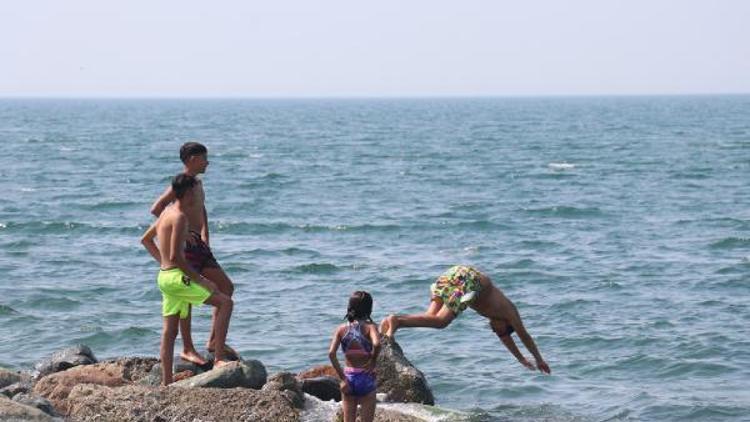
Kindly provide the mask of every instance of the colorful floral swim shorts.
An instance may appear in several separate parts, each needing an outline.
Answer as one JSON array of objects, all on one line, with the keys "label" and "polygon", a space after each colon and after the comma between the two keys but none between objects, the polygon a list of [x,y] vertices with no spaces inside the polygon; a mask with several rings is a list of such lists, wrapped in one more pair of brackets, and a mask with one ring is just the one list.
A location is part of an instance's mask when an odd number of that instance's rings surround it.
[{"label": "colorful floral swim shorts", "polygon": [[480,278],[480,272],[473,268],[468,266],[454,266],[448,270],[442,275],[432,284],[431,289],[432,298],[438,298],[457,316],[467,308],[476,298],[481,289]]}]

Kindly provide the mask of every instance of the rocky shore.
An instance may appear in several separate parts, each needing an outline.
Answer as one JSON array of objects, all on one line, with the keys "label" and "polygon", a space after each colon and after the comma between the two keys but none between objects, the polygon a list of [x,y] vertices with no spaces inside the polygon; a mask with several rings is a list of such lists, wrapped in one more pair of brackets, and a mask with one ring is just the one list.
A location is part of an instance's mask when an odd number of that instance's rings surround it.
[{"label": "rocky shore", "polygon": [[[262,362],[250,359],[240,359],[220,368],[207,370],[175,359],[176,382],[167,387],[161,387],[160,364],[159,359],[146,357],[127,357],[98,361],[88,346],[80,345],[57,352],[36,365],[31,372],[15,372],[0,368],[0,420],[19,421],[134,421],[147,422],[182,421],[341,421],[337,375],[330,366],[319,366],[296,374],[281,372],[269,376]],[[408,422],[432,420],[465,420],[465,415],[432,407],[434,398],[424,375],[408,361],[395,341],[384,339],[377,367],[379,404],[375,421]],[[413,403],[408,406],[393,405],[389,403]]]}]

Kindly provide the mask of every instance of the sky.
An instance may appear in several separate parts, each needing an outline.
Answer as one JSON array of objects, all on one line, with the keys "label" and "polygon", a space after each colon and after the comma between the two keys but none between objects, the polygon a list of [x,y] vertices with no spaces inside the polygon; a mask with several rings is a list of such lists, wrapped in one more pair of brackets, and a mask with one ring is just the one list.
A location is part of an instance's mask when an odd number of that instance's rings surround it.
[{"label": "sky", "polygon": [[750,0],[551,0],[547,1],[463,0],[271,0],[261,1],[125,0],[10,0],[0,2],[0,97],[348,97],[634,95],[750,93]]}]

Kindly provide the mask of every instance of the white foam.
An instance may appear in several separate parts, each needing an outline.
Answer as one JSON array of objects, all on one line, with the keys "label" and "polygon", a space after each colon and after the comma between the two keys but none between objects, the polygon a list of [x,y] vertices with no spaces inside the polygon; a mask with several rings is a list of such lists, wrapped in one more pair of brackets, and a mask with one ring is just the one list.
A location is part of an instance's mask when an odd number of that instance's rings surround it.
[{"label": "white foam", "polygon": [[566,162],[560,163],[552,162],[548,164],[548,168],[561,171],[574,169],[576,167],[575,164],[565,163]]},{"label": "white foam", "polygon": [[333,421],[341,404],[334,401],[325,402],[311,395],[305,393],[305,405],[300,414],[300,422],[307,422]]},{"label": "white foam", "polygon": [[[397,413],[409,416],[428,422],[470,421],[470,415],[462,412],[414,403],[383,403],[378,400],[377,407],[385,409]],[[323,401],[309,394],[305,394],[305,406],[300,415],[300,422],[310,422],[333,421],[340,407],[340,403],[333,401]]]}]

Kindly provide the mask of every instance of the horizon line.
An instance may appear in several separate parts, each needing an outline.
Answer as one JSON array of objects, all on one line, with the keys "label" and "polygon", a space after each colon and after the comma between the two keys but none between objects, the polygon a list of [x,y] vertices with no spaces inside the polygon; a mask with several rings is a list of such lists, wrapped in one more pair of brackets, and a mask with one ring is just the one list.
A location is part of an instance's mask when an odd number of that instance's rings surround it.
[{"label": "horizon line", "polygon": [[640,94],[622,93],[578,94],[514,94],[510,95],[496,94],[438,94],[416,95],[385,95],[381,96],[373,95],[297,95],[237,96],[199,95],[136,95],[132,96],[98,95],[0,95],[0,100],[356,100],[423,99],[516,99],[569,98],[656,97],[696,97],[719,96],[750,96],[750,92],[705,92],[683,93],[644,93]]}]

